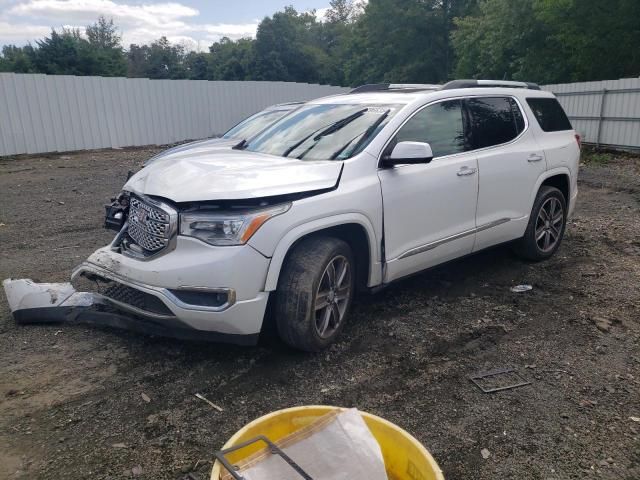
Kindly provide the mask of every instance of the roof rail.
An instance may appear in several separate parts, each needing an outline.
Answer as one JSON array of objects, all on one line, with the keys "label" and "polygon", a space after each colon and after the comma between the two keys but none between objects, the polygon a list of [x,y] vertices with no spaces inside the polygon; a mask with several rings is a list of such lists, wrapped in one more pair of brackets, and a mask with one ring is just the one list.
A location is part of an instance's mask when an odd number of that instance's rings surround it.
[{"label": "roof rail", "polygon": [[348,93],[364,93],[369,92],[392,91],[410,91],[433,90],[437,90],[441,88],[441,85],[425,84],[401,84],[382,83],[378,84],[366,84],[354,88]]},{"label": "roof rail", "polygon": [[468,79],[464,80],[454,80],[447,83],[442,87],[443,90],[456,89],[470,88],[493,87],[516,88],[522,88],[536,90],[540,90],[540,87],[536,83],[501,80],[483,80]]}]

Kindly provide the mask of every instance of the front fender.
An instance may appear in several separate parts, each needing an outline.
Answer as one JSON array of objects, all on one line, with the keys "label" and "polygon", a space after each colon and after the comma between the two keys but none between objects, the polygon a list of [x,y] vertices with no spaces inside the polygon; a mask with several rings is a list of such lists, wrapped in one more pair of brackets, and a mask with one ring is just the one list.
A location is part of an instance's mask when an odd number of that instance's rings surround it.
[{"label": "front fender", "polygon": [[314,220],[310,222],[297,226],[286,233],[279,241],[271,259],[265,283],[264,291],[272,291],[276,289],[280,272],[287,254],[292,246],[300,239],[312,233],[318,232],[336,226],[348,224],[356,224],[364,228],[366,232],[371,254],[369,269],[369,273],[367,285],[372,286],[378,285],[381,281],[381,268],[379,242],[376,237],[374,227],[367,217],[359,213],[346,213]]}]

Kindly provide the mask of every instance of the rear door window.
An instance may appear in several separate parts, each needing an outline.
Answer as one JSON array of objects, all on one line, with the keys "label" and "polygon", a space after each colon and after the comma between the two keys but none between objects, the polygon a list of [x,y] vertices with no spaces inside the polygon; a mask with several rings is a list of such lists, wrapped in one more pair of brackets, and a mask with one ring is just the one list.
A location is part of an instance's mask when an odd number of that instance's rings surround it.
[{"label": "rear door window", "polygon": [[407,141],[425,142],[430,144],[435,158],[465,151],[465,141],[462,105],[460,100],[449,100],[429,105],[418,112],[399,130],[396,136],[396,142]]},{"label": "rear door window", "polygon": [[543,131],[550,132],[572,130],[573,128],[569,120],[556,98],[527,98],[527,102],[533,112],[535,117]]},{"label": "rear door window", "polygon": [[506,143],[516,138],[524,129],[524,119],[517,103],[512,97],[481,97],[479,98],[470,98],[466,101],[471,127],[471,148],[476,149],[489,147]]}]

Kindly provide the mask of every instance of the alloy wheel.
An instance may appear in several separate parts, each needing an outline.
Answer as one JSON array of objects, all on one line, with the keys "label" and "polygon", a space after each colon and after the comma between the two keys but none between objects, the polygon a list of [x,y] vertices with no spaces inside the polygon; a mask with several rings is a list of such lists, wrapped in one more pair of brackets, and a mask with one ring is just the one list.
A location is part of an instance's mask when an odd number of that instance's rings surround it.
[{"label": "alloy wheel", "polygon": [[317,334],[324,339],[330,337],[337,329],[344,318],[349,302],[351,294],[351,269],[350,264],[346,257],[339,255],[331,259],[324,271],[320,281],[316,295],[315,304],[315,325]]},{"label": "alloy wheel", "polygon": [[560,240],[564,221],[564,211],[561,203],[556,197],[549,197],[542,205],[540,209],[536,220],[535,235],[535,240],[538,247],[542,252],[548,252],[554,249]]}]

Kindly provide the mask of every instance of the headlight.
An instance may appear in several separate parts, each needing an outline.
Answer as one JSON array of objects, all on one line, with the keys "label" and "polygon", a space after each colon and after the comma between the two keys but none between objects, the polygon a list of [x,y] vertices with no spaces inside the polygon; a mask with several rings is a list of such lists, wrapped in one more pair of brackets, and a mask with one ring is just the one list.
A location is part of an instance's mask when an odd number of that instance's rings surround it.
[{"label": "headlight", "polygon": [[224,246],[245,244],[266,221],[275,216],[285,213],[291,206],[291,202],[277,206],[241,212],[225,211],[203,211],[187,212],[180,214],[180,234],[197,238],[211,245]]}]

